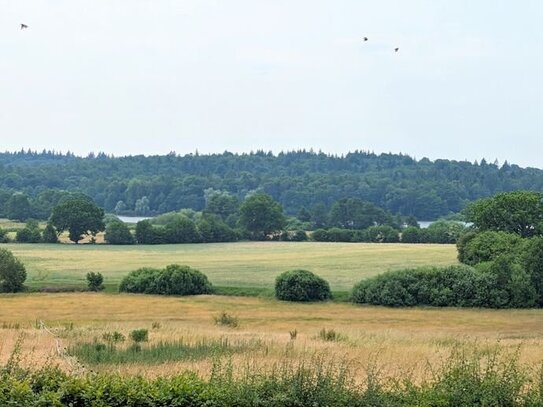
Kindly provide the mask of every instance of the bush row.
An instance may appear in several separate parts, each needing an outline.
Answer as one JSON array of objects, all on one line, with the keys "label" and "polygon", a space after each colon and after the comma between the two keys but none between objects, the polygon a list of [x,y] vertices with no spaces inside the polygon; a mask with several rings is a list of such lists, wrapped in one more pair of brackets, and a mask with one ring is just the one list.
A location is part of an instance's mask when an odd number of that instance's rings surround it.
[{"label": "bush row", "polygon": [[364,280],[354,287],[351,299],[356,303],[360,303],[398,307],[423,305],[430,306],[478,307],[497,308],[526,308],[536,306],[538,301],[537,292],[530,279],[529,275],[519,266],[505,257],[501,257],[494,262],[485,264],[477,268],[466,266],[451,266],[442,268],[428,267],[386,272],[375,277]]},{"label": "bush row", "polygon": [[[47,224],[43,231],[40,230],[39,225],[37,221],[28,221],[24,228],[17,230],[15,240],[20,243],[58,243],[58,237],[56,229],[51,224]],[[0,243],[9,243],[10,241],[7,231],[0,228]]]},{"label": "bush row", "polygon": [[380,243],[395,243],[399,242],[408,243],[436,243],[445,244],[456,243],[465,230],[465,226],[461,223],[452,221],[439,221],[431,224],[428,228],[424,229],[414,226],[410,226],[401,230],[396,229],[390,226],[374,226],[361,230],[343,229],[339,228],[321,229],[315,230],[311,236],[313,241],[330,242],[357,242]]},{"label": "bush row", "polygon": [[[228,242],[237,241],[241,236],[239,232],[231,228],[218,217],[211,215],[207,215],[196,223],[193,221],[183,216],[174,217],[173,219],[164,225],[153,225],[149,220],[140,221],[136,226],[135,240],[141,244],[162,244],[195,243]],[[114,243],[110,240],[107,241]]]},{"label": "bush row", "polygon": [[123,376],[107,373],[70,375],[57,368],[49,367],[35,372],[23,370],[12,364],[0,367],[0,406],[130,406],[153,407],[171,406],[262,407],[323,406],[340,407],[485,406],[506,407],[534,407],[543,405],[543,386],[540,379],[534,383],[528,369],[511,356],[468,349],[455,353],[443,367],[433,368],[434,376],[432,382],[414,383],[410,377],[401,378],[396,385],[392,385],[376,373],[379,369],[368,369],[362,385],[356,386],[353,380],[354,374],[348,367],[332,365],[321,359],[285,364],[269,373],[250,366],[237,373],[217,362],[213,367],[213,373],[209,379],[204,379],[191,372],[160,378],[150,378]]}]

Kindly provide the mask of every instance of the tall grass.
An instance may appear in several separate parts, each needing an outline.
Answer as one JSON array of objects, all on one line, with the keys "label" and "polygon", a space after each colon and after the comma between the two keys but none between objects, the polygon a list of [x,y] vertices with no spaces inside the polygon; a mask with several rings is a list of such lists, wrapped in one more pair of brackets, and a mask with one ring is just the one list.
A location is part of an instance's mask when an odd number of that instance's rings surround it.
[{"label": "tall grass", "polygon": [[125,377],[110,373],[99,374],[71,375],[51,366],[36,372],[14,369],[18,357],[11,357],[11,368],[0,368],[0,405],[108,406],[113,405],[156,406],[232,406],[249,407],[326,406],[351,407],[374,406],[378,407],[443,406],[534,407],[543,405],[543,383],[520,364],[514,354],[502,354],[499,350],[475,349],[458,349],[441,368],[437,369],[432,380],[421,384],[414,384],[408,376],[393,383],[382,380],[374,368],[367,369],[364,385],[357,385],[354,379],[356,373],[351,364],[340,361],[331,362],[322,357],[280,363],[273,369],[264,371],[250,365],[240,368],[223,359],[216,359],[211,377],[204,379],[191,372],[158,379],[147,379],[140,377]]},{"label": "tall grass", "polygon": [[194,343],[188,343],[182,340],[170,342],[159,342],[147,345],[133,344],[127,347],[119,347],[110,342],[106,344],[99,342],[75,344],[67,349],[69,354],[88,364],[123,364],[130,363],[155,364],[187,360],[198,360],[234,354],[257,349],[261,346],[261,342],[257,340],[232,342],[226,338],[216,339],[203,339]]}]

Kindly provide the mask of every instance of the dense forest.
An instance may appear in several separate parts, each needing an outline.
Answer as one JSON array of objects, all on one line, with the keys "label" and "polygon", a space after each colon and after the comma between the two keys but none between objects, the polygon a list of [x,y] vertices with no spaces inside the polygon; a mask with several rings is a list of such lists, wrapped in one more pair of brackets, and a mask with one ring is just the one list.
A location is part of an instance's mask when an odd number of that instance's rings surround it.
[{"label": "dense forest", "polygon": [[38,210],[43,205],[44,217],[48,216],[51,205],[56,203],[55,191],[78,191],[90,195],[97,204],[109,212],[137,215],[150,215],[187,208],[202,210],[205,205],[205,195],[211,191],[225,191],[241,199],[250,191],[263,190],[282,204],[287,214],[295,215],[303,208],[311,208],[317,205],[329,208],[341,198],[360,198],[396,214],[427,220],[462,210],[466,203],[503,191],[524,190],[543,191],[543,170],[496,163],[443,160],[416,159],[402,154],[376,154],[369,152],[357,151],[340,156],[310,151],[296,151],[276,154],[260,151],[248,154],[225,153],[209,155],[192,154],[181,156],[172,153],[162,156],[140,156],[114,157],[101,153],[80,157],[67,153],[21,151],[0,154],[0,208],[4,207],[9,198],[17,191],[27,195]]}]

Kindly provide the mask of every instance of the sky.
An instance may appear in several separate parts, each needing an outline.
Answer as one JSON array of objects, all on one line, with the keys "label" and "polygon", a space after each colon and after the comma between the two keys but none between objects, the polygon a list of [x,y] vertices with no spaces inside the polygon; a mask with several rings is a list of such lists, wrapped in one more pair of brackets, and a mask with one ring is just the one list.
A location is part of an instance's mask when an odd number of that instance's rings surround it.
[{"label": "sky", "polygon": [[498,161],[543,168],[543,25],[543,1],[467,0],[175,0],[0,0],[0,151],[25,149],[71,151],[79,155],[102,151],[116,156],[142,154],[243,152],[260,149],[277,152],[298,149],[311,149],[338,154],[356,150],[407,154],[416,158]]}]

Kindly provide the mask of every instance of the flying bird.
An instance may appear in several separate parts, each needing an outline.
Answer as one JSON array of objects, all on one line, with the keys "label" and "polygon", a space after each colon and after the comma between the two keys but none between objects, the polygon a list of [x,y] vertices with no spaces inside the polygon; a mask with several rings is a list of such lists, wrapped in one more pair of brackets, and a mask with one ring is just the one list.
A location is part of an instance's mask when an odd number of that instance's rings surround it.
[{"label": "flying bird", "polygon": [[368,38],[367,37],[363,37],[363,41],[368,41]]},{"label": "flying bird", "polygon": [[400,51],[399,50],[399,48],[397,47],[393,50],[396,52]]},{"label": "flying bird", "polygon": [[23,30],[28,28],[28,25],[21,23],[20,26],[21,28],[19,29]]}]

